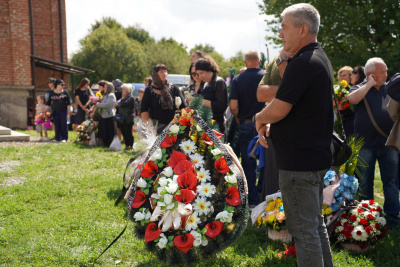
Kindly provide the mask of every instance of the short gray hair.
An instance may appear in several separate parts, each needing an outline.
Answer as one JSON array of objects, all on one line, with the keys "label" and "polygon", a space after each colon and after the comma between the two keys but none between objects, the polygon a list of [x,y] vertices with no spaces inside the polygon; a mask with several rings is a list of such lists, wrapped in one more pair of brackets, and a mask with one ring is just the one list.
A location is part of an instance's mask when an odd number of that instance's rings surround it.
[{"label": "short gray hair", "polygon": [[131,95],[132,93],[135,88],[133,85],[124,83],[121,87],[122,87],[123,90],[124,88],[127,89],[127,90]]},{"label": "short gray hair", "polygon": [[364,68],[364,72],[367,77],[367,73],[373,73],[375,70],[375,64],[377,63],[381,63],[386,65],[386,63],[382,60],[384,59],[377,57],[373,57],[375,58],[370,58],[366,63]]},{"label": "short gray hair", "polygon": [[290,6],[283,10],[281,14],[282,18],[286,15],[290,14],[292,15],[291,22],[297,27],[299,27],[304,24],[308,26],[310,35],[311,34],[313,34],[317,35],[319,30],[320,20],[320,16],[318,10],[313,6],[309,4],[305,3],[298,3],[300,4],[295,4]]}]

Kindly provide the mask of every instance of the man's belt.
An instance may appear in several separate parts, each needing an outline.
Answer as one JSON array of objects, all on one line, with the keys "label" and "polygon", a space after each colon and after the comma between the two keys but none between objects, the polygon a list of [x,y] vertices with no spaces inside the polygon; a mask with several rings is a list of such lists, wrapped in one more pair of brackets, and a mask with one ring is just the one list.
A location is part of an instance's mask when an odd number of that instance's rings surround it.
[{"label": "man's belt", "polygon": [[239,124],[244,124],[253,123],[252,120],[253,119],[240,119],[239,122]]}]

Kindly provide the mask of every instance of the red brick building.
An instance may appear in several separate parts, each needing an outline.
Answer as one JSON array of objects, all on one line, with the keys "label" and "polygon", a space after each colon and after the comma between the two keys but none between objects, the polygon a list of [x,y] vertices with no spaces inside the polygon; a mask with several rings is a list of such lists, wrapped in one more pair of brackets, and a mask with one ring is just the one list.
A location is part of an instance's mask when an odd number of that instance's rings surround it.
[{"label": "red brick building", "polygon": [[65,0],[0,0],[0,125],[12,128],[26,129],[31,122],[28,118],[29,108],[35,107],[36,101],[35,96],[43,94],[48,90],[47,79],[51,77],[64,79],[68,87],[69,74],[87,72],[91,71],[68,65],[67,50],[66,21]]}]

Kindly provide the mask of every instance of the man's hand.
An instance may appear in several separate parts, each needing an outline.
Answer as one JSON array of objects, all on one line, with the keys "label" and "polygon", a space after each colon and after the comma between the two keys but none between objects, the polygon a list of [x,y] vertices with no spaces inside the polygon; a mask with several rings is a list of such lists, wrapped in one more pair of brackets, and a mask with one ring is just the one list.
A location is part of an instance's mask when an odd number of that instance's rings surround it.
[{"label": "man's hand", "polygon": [[257,130],[259,138],[259,142],[263,147],[268,148],[269,148],[268,143],[266,139],[266,137],[269,137],[270,133],[270,126],[268,123],[267,125],[263,125],[258,131]]},{"label": "man's hand", "polygon": [[375,75],[371,74],[370,74],[367,79],[367,83],[370,87],[374,87],[376,84]]}]

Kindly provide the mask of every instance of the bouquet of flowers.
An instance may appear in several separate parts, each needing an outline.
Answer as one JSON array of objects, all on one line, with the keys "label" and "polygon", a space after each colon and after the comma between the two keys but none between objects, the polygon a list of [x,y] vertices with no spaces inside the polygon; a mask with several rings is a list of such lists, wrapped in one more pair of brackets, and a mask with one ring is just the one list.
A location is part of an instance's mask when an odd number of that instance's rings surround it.
[{"label": "bouquet of flowers", "polygon": [[94,119],[90,119],[85,121],[76,128],[76,130],[78,133],[78,135],[77,140],[81,141],[90,140],[90,136],[92,132],[97,130],[98,124],[98,122],[93,120]]},{"label": "bouquet of flowers", "polygon": [[[369,248],[373,248],[376,243],[385,236],[388,227],[385,227],[386,221],[382,214],[382,206],[373,200],[366,200],[359,203],[353,208],[348,210],[341,214],[333,229],[332,238],[342,244],[346,248],[353,251],[361,252]],[[332,220],[335,213],[327,217],[328,222]]]},{"label": "bouquet of flowers", "polygon": [[238,167],[239,161],[228,146],[222,144],[220,139],[223,135],[209,127],[206,122],[191,109],[186,109],[177,113],[174,119],[164,130],[150,149],[144,162],[138,166],[139,170],[127,194],[128,198],[128,217],[137,223],[135,230],[137,236],[144,239],[148,249],[156,254],[161,260],[171,263],[189,263],[211,255],[226,247],[239,238],[246,227],[248,218],[247,191],[246,181]]},{"label": "bouquet of flowers", "polygon": [[96,104],[97,102],[101,102],[102,97],[103,97],[101,93],[99,92],[97,92],[95,96],[90,96],[91,105],[92,104]]},{"label": "bouquet of flowers", "polygon": [[[350,107],[350,103],[347,98],[348,94],[348,90],[347,92],[346,88],[348,84],[347,81],[343,80],[342,80],[339,85],[335,85],[334,90],[334,91],[338,106],[338,109],[341,111],[345,110]],[[335,107],[336,106],[336,102],[334,101],[333,103]]]},{"label": "bouquet of flowers", "polygon": [[259,227],[263,225],[267,226],[269,229],[276,230],[281,230],[286,228],[285,221],[285,214],[282,202],[282,198],[280,197],[275,197],[277,198],[271,200],[267,202],[267,206],[262,214],[258,216],[257,220],[255,224],[255,225]]},{"label": "bouquet of flowers", "polygon": [[35,124],[44,124],[45,128],[48,129],[51,127],[51,113],[47,111],[46,112],[42,112],[35,116]]}]

